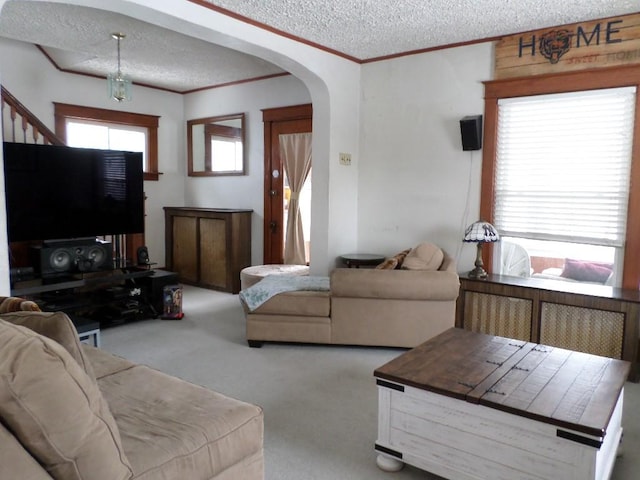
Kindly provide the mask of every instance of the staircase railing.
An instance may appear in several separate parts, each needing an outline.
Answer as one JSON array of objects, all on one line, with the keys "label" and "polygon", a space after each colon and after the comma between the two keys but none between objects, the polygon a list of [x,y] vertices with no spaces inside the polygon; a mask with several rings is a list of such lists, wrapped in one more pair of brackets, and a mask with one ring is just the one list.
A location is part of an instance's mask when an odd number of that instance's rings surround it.
[{"label": "staircase railing", "polygon": [[52,131],[47,127],[3,86],[1,87],[1,105],[2,129],[5,141],[25,143],[39,143],[57,145],[64,145],[65,143]]}]

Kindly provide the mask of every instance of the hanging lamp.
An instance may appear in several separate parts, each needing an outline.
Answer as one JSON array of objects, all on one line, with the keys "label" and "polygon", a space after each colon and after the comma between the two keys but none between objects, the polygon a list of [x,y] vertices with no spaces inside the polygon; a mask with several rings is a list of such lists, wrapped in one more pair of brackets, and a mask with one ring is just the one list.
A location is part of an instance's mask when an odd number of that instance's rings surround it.
[{"label": "hanging lamp", "polygon": [[109,97],[119,102],[131,100],[131,79],[127,76],[122,74],[121,67],[120,44],[121,40],[127,36],[122,33],[112,33],[112,37],[117,41],[117,72],[108,75],[107,79],[108,81],[108,91]]}]

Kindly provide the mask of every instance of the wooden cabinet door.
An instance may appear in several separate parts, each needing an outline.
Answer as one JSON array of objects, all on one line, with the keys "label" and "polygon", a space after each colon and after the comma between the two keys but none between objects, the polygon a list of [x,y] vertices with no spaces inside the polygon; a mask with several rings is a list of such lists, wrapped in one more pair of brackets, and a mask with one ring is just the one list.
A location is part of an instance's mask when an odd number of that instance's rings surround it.
[{"label": "wooden cabinet door", "polygon": [[201,274],[200,283],[206,285],[224,289],[228,288],[227,282],[228,254],[227,249],[226,226],[227,222],[225,219],[205,218],[199,218],[200,236],[200,270]]},{"label": "wooden cabinet door", "polygon": [[196,217],[177,216],[173,216],[173,233],[172,267],[182,281],[194,283],[198,281],[197,240],[197,221]]}]

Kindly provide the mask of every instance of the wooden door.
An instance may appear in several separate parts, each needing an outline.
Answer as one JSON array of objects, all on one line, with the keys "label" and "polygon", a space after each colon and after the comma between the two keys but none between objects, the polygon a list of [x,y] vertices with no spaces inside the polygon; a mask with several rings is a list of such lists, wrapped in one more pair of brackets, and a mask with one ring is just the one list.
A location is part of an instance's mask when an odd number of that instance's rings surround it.
[{"label": "wooden door", "polygon": [[312,132],[312,108],[311,104],[263,110],[263,116],[265,136],[264,195],[264,264],[281,264],[284,260],[284,241],[285,233],[283,229],[284,222],[283,191],[284,170],[280,153],[279,135],[283,134],[304,133]]}]

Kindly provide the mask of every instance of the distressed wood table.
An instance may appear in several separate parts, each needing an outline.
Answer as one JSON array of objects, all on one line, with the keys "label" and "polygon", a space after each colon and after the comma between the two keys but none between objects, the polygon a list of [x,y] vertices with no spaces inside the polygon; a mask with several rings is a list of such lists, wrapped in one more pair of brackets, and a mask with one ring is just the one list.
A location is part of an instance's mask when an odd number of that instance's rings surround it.
[{"label": "distressed wood table", "polygon": [[624,384],[630,369],[629,362],[527,342],[452,328],[375,370],[379,395],[378,437],[375,447],[378,452],[377,465],[384,470],[397,471],[406,463],[449,479],[537,480],[546,479],[581,480],[610,478],[622,432],[621,422]]}]

